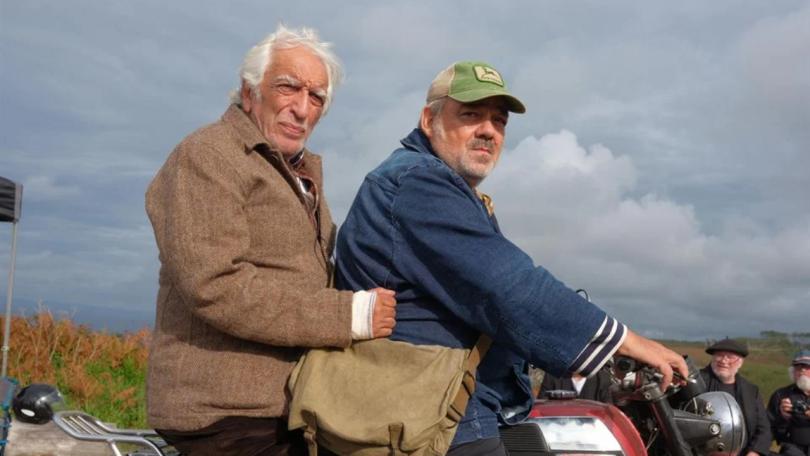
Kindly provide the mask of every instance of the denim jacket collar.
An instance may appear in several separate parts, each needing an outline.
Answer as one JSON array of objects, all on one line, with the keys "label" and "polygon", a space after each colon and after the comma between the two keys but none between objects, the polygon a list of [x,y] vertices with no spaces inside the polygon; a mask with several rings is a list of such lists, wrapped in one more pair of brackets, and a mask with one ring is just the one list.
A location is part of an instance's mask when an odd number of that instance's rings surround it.
[{"label": "denim jacket collar", "polygon": [[428,138],[421,129],[416,128],[399,142],[406,148],[414,150],[423,153],[428,153],[438,157],[438,156],[433,149]]},{"label": "denim jacket collar", "polygon": [[[416,128],[399,142],[406,148],[417,152],[430,154],[446,164],[433,149],[428,138],[420,128]],[[497,219],[489,210],[483,200],[483,198],[475,188],[470,187],[466,181],[458,175],[456,171],[450,168],[458,181],[464,183],[464,186],[468,188],[484,212],[488,214],[491,221],[494,225],[497,231],[500,232]]]}]

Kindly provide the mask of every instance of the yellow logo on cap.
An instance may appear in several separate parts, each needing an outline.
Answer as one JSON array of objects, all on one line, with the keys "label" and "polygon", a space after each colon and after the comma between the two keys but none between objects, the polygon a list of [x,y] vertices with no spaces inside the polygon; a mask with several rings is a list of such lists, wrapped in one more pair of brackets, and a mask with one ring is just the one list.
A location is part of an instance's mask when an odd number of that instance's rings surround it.
[{"label": "yellow logo on cap", "polygon": [[500,74],[494,69],[490,67],[477,65],[473,67],[476,78],[480,81],[493,83],[503,87],[504,83],[502,78]]}]

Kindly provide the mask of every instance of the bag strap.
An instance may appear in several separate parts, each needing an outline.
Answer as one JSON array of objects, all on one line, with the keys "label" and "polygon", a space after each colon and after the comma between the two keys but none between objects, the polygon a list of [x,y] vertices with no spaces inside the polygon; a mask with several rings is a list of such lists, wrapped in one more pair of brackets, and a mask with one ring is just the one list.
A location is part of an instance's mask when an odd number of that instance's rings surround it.
[{"label": "bag strap", "polygon": [[310,413],[304,413],[303,418],[306,425],[303,430],[305,443],[307,444],[308,456],[318,456],[319,450],[318,452],[317,431],[317,420],[315,415]]},{"label": "bag strap", "polygon": [[475,390],[475,376],[476,370],[480,362],[486,354],[492,344],[492,340],[487,334],[481,334],[478,340],[466,358],[461,387],[453,401],[448,409],[448,416],[457,422],[463,417],[466,410],[467,403]]}]

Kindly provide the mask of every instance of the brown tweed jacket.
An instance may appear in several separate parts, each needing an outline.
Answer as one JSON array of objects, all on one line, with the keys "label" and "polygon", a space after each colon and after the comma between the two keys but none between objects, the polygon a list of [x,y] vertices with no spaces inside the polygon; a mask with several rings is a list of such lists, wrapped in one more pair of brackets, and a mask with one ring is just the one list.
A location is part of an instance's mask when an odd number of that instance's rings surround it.
[{"label": "brown tweed jacket", "polygon": [[262,134],[240,108],[232,104],[220,120],[189,135],[176,148],[151,183],[146,194],[146,209],[153,226],[161,263],[155,330],[150,353],[147,384],[148,421],[151,427],[173,430],[198,430],[226,416],[276,417],[287,415],[288,394],[285,387],[291,369],[305,347],[348,346],[351,341],[351,292],[331,289],[332,266],[329,258],[334,247],[335,228],[323,195],[321,162],[318,156],[305,151],[303,166],[298,172],[311,177],[319,194],[319,205],[314,217],[309,210],[291,169],[279,153],[271,151]]}]

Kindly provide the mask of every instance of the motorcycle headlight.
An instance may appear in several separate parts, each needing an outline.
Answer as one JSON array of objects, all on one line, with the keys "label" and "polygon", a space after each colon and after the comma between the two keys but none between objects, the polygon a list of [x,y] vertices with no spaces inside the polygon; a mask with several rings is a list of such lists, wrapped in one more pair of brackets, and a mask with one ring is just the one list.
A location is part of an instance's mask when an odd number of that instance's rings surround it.
[{"label": "motorcycle headlight", "polygon": [[715,391],[700,394],[686,404],[685,411],[710,418],[719,423],[719,429],[712,429],[715,436],[701,445],[700,453],[710,456],[734,456],[741,450],[745,440],[745,426],[743,417],[740,407],[732,395],[724,392]]},{"label": "motorcycle headlight", "polygon": [[565,416],[561,417],[542,417],[530,418],[519,425],[506,427],[501,429],[501,437],[510,453],[531,455],[540,454],[546,455],[569,456],[585,455],[590,456],[616,456],[624,454],[621,445],[605,424],[599,418],[588,416]]},{"label": "motorcycle headlight", "polygon": [[611,452],[622,451],[621,446],[607,427],[602,421],[592,417],[548,417],[536,419],[536,423],[540,428],[549,447],[553,451],[594,451]]}]

